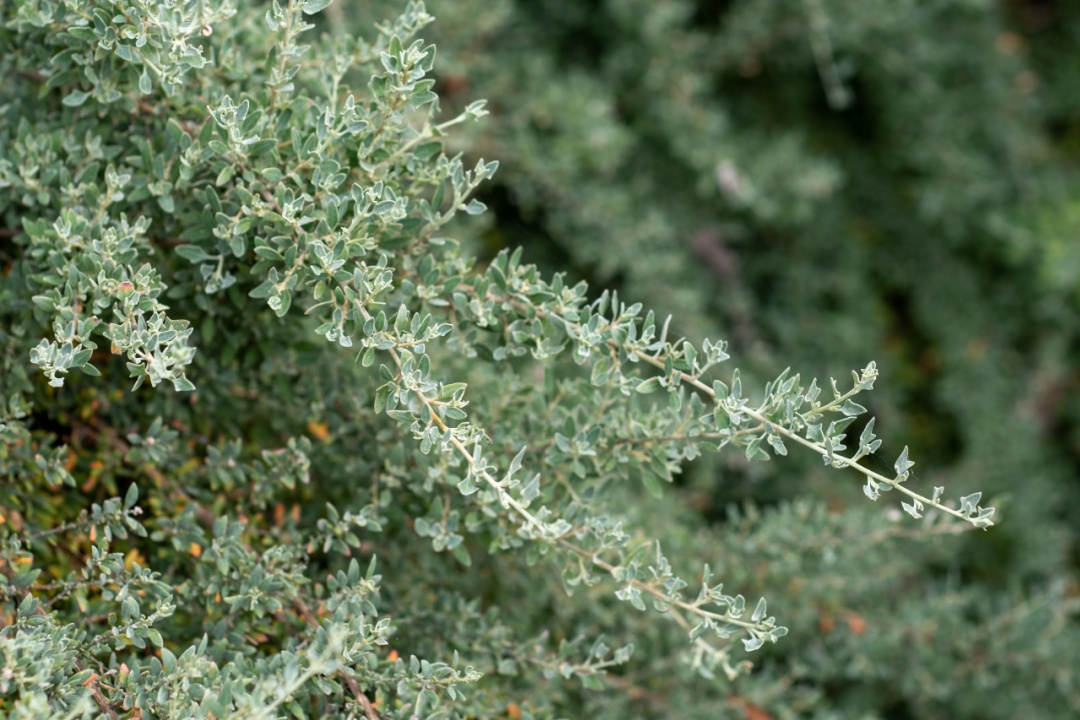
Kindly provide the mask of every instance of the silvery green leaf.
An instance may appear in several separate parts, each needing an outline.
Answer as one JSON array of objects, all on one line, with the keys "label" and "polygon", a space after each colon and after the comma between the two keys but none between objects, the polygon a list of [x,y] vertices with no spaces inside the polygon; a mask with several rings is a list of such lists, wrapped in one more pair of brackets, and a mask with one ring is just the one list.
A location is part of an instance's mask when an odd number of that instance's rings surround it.
[{"label": "silvery green leaf", "polygon": [[977,517],[972,520],[973,524],[977,527],[984,529],[994,524],[992,520],[996,510],[993,507],[980,509]]},{"label": "silvery green leaf", "polygon": [[898,475],[902,475],[908,472],[911,467],[915,464],[908,459],[908,448],[906,445],[894,465],[894,468]]},{"label": "silvery green leaf", "polygon": [[754,623],[758,622],[765,617],[767,610],[766,600],[763,596],[759,601],[753,613],[751,618]]},{"label": "silvery green leaf", "polygon": [[860,449],[867,448],[876,437],[873,430],[876,418],[871,418],[867,423],[860,435],[859,442]]},{"label": "silvery green leaf", "polygon": [[63,98],[62,102],[65,106],[74,107],[79,107],[90,97],[90,93],[79,91],[72,91]]},{"label": "silvery green leaf", "polygon": [[977,492],[960,498],[960,512],[966,515],[970,515],[976,512],[978,503],[981,499],[981,492]]},{"label": "silvery green leaf", "polygon": [[332,0],[306,0],[301,7],[301,9],[304,13],[310,15],[315,14],[323,10],[330,4]]},{"label": "silvery green leaf", "polygon": [[920,513],[923,507],[921,502],[917,500],[913,500],[910,504],[902,501],[902,509],[914,518],[918,519],[922,517]]},{"label": "silvery green leaf", "polygon": [[848,416],[856,416],[866,412],[866,408],[848,398],[838,409],[841,413]]},{"label": "silvery green leaf", "polygon": [[879,484],[868,478],[863,488],[864,493],[870,500],[875,501],[879,498]]},{"label": "silvery green leaf", "polygon": [[138,500],[139,492],[137,484],[133,483],[128,488],[125,496],[124,507],[127,509],[134,507]]},{"label": "silvery green leaf", "polygon": [[652,377],[639,383],[635,389],[637,393],[648,394],[654,392],[661,388],[661,382],[659,377]]}]

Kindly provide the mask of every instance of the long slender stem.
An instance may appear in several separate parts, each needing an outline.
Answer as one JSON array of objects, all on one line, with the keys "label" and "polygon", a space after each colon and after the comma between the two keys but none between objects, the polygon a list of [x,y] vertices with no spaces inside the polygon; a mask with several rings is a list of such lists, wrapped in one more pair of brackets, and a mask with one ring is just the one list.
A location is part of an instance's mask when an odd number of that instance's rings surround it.
[{"label": "long slender stem", "polygon": [[[766,423],[778,433],[796,442],[833,461],[838,462],[861,473],[867,477],[896,489],[912,498],[967,522],[972,523],[973,519],[958,511],[930,498],[913,491],[897,480],[882,475],[870,469],[853,459],[836,453],[832,453],[820,444],[802,437],[785,426],[770,421],[758,411],[745,407],[740,410],[761,423]],[[694,386],[715,400],[716,396],[711,387],[692,376],[679,372],[678,376],[682,381]],[[633,350],[634,355],[653,366],[663,369],[665,364],[656,358],[638,350]]]},{"label": "long slender stem", "polygon": [[[740,410],[759,422],[771,428],[776,432],[806,447],[823,456],[861,473],[866,477],[895,489],[926,506],[933,507],[977,527],[983,527],[975,517],[971,517],[934,499],[918,493],[905,486],[901,480],[884,476],[862,465],[858,460],[832,452],[822,445],[802,437],[789,428],[770,420],[759,410],[744,407]],[[622,350],[662,371],[666,369],[663,360],[638,348],[621,345],[610,338],[606,343],[615,351]],[[715,402],[717,398],[713,388],[694,375],[676,370],[675,378],[699,390]],[[585,330],[581,325],[556,313],[532,307],[538,317],[558,321],[572,333],[580,335]],[[834,409],[856,393],[851,391],[829,403],[813,409],[819,412]],[[520,300],[514,299],[515,304],[523,304]]]}]

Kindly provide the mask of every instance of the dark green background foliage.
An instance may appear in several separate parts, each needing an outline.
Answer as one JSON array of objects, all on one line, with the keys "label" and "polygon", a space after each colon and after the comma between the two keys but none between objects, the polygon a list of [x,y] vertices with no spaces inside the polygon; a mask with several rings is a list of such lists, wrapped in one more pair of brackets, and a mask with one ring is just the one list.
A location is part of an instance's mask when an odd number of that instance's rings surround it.
[{"label": "dark green background foliage", "polygon": [[[0,717],[31,717],[890,718],[1063,718],[1079,714],[1080,328],[1080,8],[1063,0],[607,0],[431,0],[425,8],[397,0],[278,3],[0,0],[0,438]],[[838,435],[819,424],[834,419],[873,444],[860,404],[836,404],[836,418],[815,419],[808,378],[841,377],[874,359],[882,378],[861,397],[884,443],[864,464],[890,481],[905,445],[918,463],[907,484],[922,495],[947,484],[946,502],[981,491],[999,510],[986,533],[927,507],[924,521],[907,517],[894,492],[871,504],[855,471],[834,469],[798,443],[826,446]],[[711,595],[715,621],[689,642],[705,562],[730,595]],[[761,595],[788,637],[755,611]],[[803,380],[763,386],[790,366]],[[739,384],[764,422],[740,406]]]}]

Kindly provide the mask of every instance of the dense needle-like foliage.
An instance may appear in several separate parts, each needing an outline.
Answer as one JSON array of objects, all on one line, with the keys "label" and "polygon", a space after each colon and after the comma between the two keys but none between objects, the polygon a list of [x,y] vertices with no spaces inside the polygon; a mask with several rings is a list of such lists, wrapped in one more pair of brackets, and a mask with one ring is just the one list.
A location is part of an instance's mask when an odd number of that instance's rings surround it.
[{"label": "dense needle-like foliage", "polygon": [[[1076,708],[1075,587],[1062,580],[1069,538],[1050,517],[1055,494],[1029,498],[1014,489],[1018,467],[1031,469],[1032,495],[1054,485],[1037,423],[1003,417],[1002,363],[993,349],[1023,334],[1007,295],[983,292],[997,267],[1026,267],[1048,323],[1070,285],[1051,259],[1065,252],[1029,239],[1065,211],[1014,199],[1058,178],[1038,164],[1034,110],[1015,104],[1013,34],[984,50],[1004,56],[983,76],[965,48],[996,37],[998,17],[977,5],[916,13],[908,4],[807,1],[794,21],[778,2],[463,2],[329,4],[327,0],[0,0],[0,718],[1052,717]],[[924,402],[951,420],[909,428],[912,438],[945,461],[951,431],[968,444],[952,473],[963,492],[945,492],[943,475],[913,476],[908,447],[883,443],[865,406],[879,401],[883,424]],[[981,78],[971,96],[953,97],[889,38],[915,38],[935,73]],[[941,395],[905,397],[919,385],[901,359],[934,351]],[[997,519],[978,490],[1012,488],[1009,522],[975,538]],[[935,26],[956,14],[969,46],[934,45]],[[879,366],[868,361],[892,337],[884,401],[871,396]],[[896,102],[875,87],[909,81],[914,90]],[[1065,352],[1050,343],[1039,356],[1052,370]],[[862,370],[828,379],[827,369],[857,361]],[[991,178],[1005,152],[1016,173]],[[970,263],[980,233],[995,239]],[[1006,444],[1013,455],[990,457],[984,449]]]}]

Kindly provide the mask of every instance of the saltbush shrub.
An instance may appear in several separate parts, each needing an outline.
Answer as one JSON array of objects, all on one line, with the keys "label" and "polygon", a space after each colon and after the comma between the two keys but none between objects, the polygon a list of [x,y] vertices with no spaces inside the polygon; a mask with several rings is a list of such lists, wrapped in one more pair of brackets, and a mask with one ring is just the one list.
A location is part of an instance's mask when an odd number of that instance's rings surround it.
[{"label": "saltbush shrub", "polygon": [[[1024,659],[1063,654],[1073,633],[1042,639],[1033,657],[1027,638],[1063,622],[1060,605],[1035,603],[989,633],[972,631],[986,607],[952,592],[902,603],[873,646],[856,648],[874,611],[924,583],[919,556],[897,551],[900,544],[993,524],[978,491],[953,499],[913,477],[907,448],[876,462],[881,444],[862,404],[879,371],[873,362],[847,380],[817,382],[785,370],[761,388],[728,367],[728,343],[681,338],[680,321],[525,263],[521,249],[478,258],[459,216],[482,216],[477,193],[492,182],[497,163],[479,157],[466,162],[455,127],[487,115],[483,100],[464,101],[459,113],[443,114],[434,77],[435,48],[416,38],[432,18],[416,1],[366,36],[311,32],[328,0],[254,3],[4,0],[0,145],[0,712],[11,718],[827,716],[822,673],[807,666],[844,661],[852,678],[900,642],[919,671],[896,679],[895,693],[933,712],[953,687],[935,680],[981,654],[1000,659],[1023,647]],[[832,513],[820,500],[784,501],[764,510],[749,503],[712,527],[694,509],[695,496],[672,483],[705,453],[725,450],[753,462],[801,452],[883,502]],[[816,193],[835,178],[827,163],[811,166],[819,185],[742,199],[761,217],[806,218]],[[1070,676],[1049,675],[1025,688],[1044,702],[1068,705]],[[603,122],[568,114],[595,147],[630,142]],[[792,600],[774,617],[762,596],[774,589]],[[576,201],[602,218],[608,209],[586,196]],[[968,713],[994,700],[973,694]]]}]

